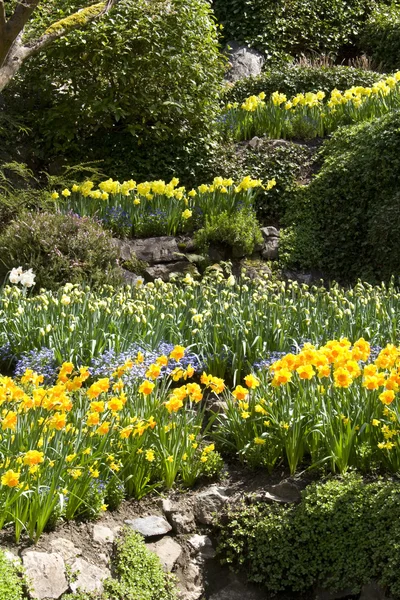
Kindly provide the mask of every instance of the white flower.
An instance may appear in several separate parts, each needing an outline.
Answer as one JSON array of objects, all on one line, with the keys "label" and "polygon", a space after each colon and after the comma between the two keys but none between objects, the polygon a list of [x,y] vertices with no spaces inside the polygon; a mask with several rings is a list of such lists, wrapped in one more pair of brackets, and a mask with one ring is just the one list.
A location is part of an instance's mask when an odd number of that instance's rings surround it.
[{"label": "white flower", "polygon": [[71,300],[70,296],[63,294],[61,300],[61,304],[65,306],[70,304]]},{"label": "white flower", "polygon": [[17,267],[19,268],[13,268],[10,273],[9,278],[10,283],[17,284],[20,282],[21,274],[22,276],[23,271],[22,267]]},{"label": "white flower", "polygon": [[231,287],[233,287],[234,286],[236,281],[235,282],[235,277],[232,275],[230,275],[227,280],[227,285]]},{"label": "white flower", "polygon": [[32,271],[32,269],[26,270],[28,271],[23,272],[21,276],[20,277],[20,282],[23,287],[28,288],[34,286],[35,282],[35,275]]}]

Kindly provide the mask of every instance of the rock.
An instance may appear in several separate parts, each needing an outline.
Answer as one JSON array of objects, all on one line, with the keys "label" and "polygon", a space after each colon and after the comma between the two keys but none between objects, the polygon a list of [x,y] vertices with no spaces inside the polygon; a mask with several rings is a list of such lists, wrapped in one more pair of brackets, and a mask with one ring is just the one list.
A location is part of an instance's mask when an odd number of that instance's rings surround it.
[{"label": "rock", "polygon": [[373,580],[372,582],[363,586],[361,592],[359,600],[387,600],[387,596],[385,594],[384,590],[380,587],[378,583]]},{"label": "rock", "polygon": [[12,552],[6,548],[0,548],[1,552],[3,553],[5,558],[17,568],[18,568],[22,565],[22,561],[20,557]]},{"label": "rock", "polygon": [[115,536],[114,532],[108,527],[98,524],[94,524],[93,529],[93,538],[94,542],[101,544],[113,543]]},{"label": "rock", "polygon": [[103,592],[103,581],[111,575],[110,571],[106,568],[104,566],[101,568],[86,561],[80,558],[78,558],[72,563],[70,567],[73,577],[73,581],[71,581],[70,586],[71,590],[75,593],[79,590],[85,592]]},{"label": "rock", "polygon": [[170,537],[166,537],[154,543],[147,544],[147,548],[158,556],[163,567],[166,572],[172,571],[173,567],[180,557],[182,553],[182,549],[180,545]]},{"label": "rock", "polygon": [[270,238],[279,238],[280,234],[280,233],[275,227],[271,226],[269,226],[261,228],[261,232],[263,236],[264,240],[266,240]]},{"label": "rock", "polygon": [[284,280],[290,281],[294,281],[300,284],[309,285],[315,282],[319,283],[324,278],[323,274],[319,271],[312,271],[308,273],[304,272],[289,270],[287,269],[282,272],[282,276]]},{"label": "rock", "polygon": [[315,595],[314,600],[339,600],[343,598],[346,598],[350,596],[354,596],[354,592],[352,590],[348,589],[341,590],[336,592],[327,590],[323,588],[317,588]]},{"label": "rock", "polygon": [[248,142],[248,146],[249,146],[253,149],[259,149],[263,144],[263,140],[256,136],[255,136]]},{"label": "rock", "polygon": [[208,536],[204,535],[199,535],[197,534],[188,539],[188,543],[193,548],[194,554],[200,558],[200,560],[207,560],[215,557],[216,553],[213,547],[212,540]]},{"label": "rock", "polygon": [[120,240],[114,239],[114,243],[118,246],[121,258],[126,261],[135,259],[149,263],[165,263],[182,260],[182,255],[178,247],[177,240],[171,236],[163,236],[133,240]]},{"label": "rock", "polygon": [[226,413],[228,407],[227,402],[223,400],[217,396],[213,396],[213,397],[209,399],[210,403],[208,406],[208,408],[211,412],[219,414],[223,414]]},{"label": "rock", "polygon": [[227,586],[216,592],[210,596],[209,600],[266,600],[266,595],[261,590],[253,588],[253,586],[246,586],[238,581]]},{"label": "rock", "polygon": [[269,237],[264,243],[261,253],[261,255],[264,260],[268,260],[273,261],[278,259],[279,255],[279,238],[275,237]]},{"label": "rock", "polygon": [[185,534],[193,532],[195,530],[196,526],[193,512],[180,506],[179,504],[173,503],[167,499],[163,499],[161,503],[161,507],[173,529],[174,533],[179,534]]},{"label": "rock", "polygon": [[38,600],[57,599],[68,590],[69,586],[65,574],[65,564],[62,556],[57,553],[53,553],[49,554],[44,552],[28,551],[23,556],[23,565],[27,579],[30,583],[30,597]]},{"label": "rock", "polygon": [[266,487],[264,491],[259,494],[257,499],[261,500],[266,501],[289,504],[292,503],[297,503],[301,501],[301,496],[300,491],[296,485],[287,481],[283,481],[276,485]]},{"label": "rock", "polygon": [[239,263],[239,272],[244,271],[245,275],[249,277],[251,280],[264,279],[272,275],[272,271],[264,262],[260,260],[256,261],[244,260]]},{"label": "rock", "polygon": [[65,538],[60,537],[50,541],[51,550],[52,552],[60,554],[65,561],[69,561],[71,559],[75,558],[82,553],[81,550],[74,545],[73,542]]},{"label": "rock", "polygon": [[122,275],[125,283],[132,286],[139,287],[144,282],[144,278],[126,269],[122,269]]},{"label": "rock", "polygon": [[202,582],[201,569],[196,563],[192,562],[189,563],[184,571],[184,575],[186,584],[186,589],[191,592],[200,592],[201,594],[202,588],[201,584]]},{"label": "rock", "polygon": [[220,511],[227,501],[228,497],[224,488],[220,488],[216,486],[212,486],[207,490],[199,494],[195,497],[194,510],[194,514],[197,521],[202,524],[209,525],[213,523],[214,518],[214,514]]},{"label": "rock", "polygon": [[251,76],[260,75],[265,59],[262,54],[244,45],[241,45],[235,42],[229,42],[229,58],[230,68],[226,76],[226,80],[232,83],[244,78]]},{"label": "rock", "polygon": [[133,520],[124,520],[125,524],[142,534],[146,538],[164,535],[168,533],[172,530],[171,526],[165,518],[155,515],[150,516],[137,518]]},{"label": "rock", "polygon": [[144,269],[144,276],[147,281],[153,281],[159,278],[165,281],[169,281],[170,277],[173,273],[178,274],[183,274],[189,272],[193,275],[199,275],[198,271],[194,265],[186,261],[181,261],[177,262],[162,264],[155,264]]}]

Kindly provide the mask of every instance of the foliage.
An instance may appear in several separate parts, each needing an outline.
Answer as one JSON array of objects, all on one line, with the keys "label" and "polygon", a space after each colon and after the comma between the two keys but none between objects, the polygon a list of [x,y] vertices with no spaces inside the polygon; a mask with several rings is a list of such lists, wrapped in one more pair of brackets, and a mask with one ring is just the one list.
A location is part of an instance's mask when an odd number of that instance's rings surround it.
[{"label": "foliage", "polygon": [[361,38],[359,43],[362,49],[370,55],[377,67],[381,70],[387,71],[396,70],[400,65],[400,7],[397,3],[393,3],[389,6],[379,4],[371,15],[365,27],[362,32]]},{"label": "foliage", "polygon": [[106,580],[104,585],[105,589],[101,596],[97,593],[80,593],[63,596],[63,600],[175,600],[176,594],[173,576],[164,573],[158,557],[147,549],[143,539],[140,535],[126,527],[116,542],[116,555],[113,560],[115,571],[114,577]]},{"label": "foliage", "polygon": [[[121,500],[120,490],[116,495],[116,480],[125,487],[127,496],[139,499],[157,487],[171,488],[176,480],[190,486],[204,474],[216,474],[219,463],[214,446],[206,442],[207,428],[202,427],[205,407],[202,398],[207,389],[219,394],[224,390],[224,380],[203,374],[200,385],[191,380],[195,372],[191,365],[184,367],[185,348],[176,345],[168,356],[162,355],[145,371],[145,377],[125,383],[121,377],[144,359],[140,353],[119,365],[111,377],[93,378],[86,384],[91,375],[88,367],[75,368],[71,362],[62,363],[55,386],[43,386],[43,377],[28,368],[18,381],[2,376],[0,380],[1,392],[7,396],[7,408],[2,416],[1,452],[3,457],[0,492],[0,527],[13,522],[17,542],[24,529],[31,540],[37,541],[55,512],[65,519],[94,519],[106,508],[105,497],[113,493],[114,507]],[[170,362],[178,365],[171,371],[166,368]],[[210,466],[204,470],[208,461]]]},{"label": "foliage", "polygon": [[222,212],[210,220],[206,220],[205,226],[195,233],[194,240],[195,244],[202,252],[206,252],[210,244],[217,244],[229,246],[234,257],[240,257],[250,255],[254,252],[255,248],[261,244],[263,240],[258,222],[254,210],[250,209],[243,209],[234,214],[230,214],[226,211]]},{"label": "foliage", "polygon": [[350,468],[370,470],[383,465],[396,473],[400,467],[399,441],[397,428],[399,417],[396,394],[400,381],[396,370],[399,364],[399,350],[390,344],[381,350],[372,348],[362,337],[353,344],[344,337],[339,340],[331,340],[319,348],[307,343],[298,354],[290,353],[274,361],[261,379],[250,375],[245,378],[246,387],[238,385],[227,398],[227,411],[219,416],[215,436],[224,446],[237,453],[242,460],[253,465],[264,465],[271,471],[277,461],[285,459],[292,475],[303,462],[310,462],[313,467],[324,464],[334,472],[344,473]]},{"label": "foliage", "polygon": [[301,503],[295,507],[271,506],[264,504],[247,507],[243,505],[230,511],[220,533],[219,550],[226,562],[234,567],[245,569],[249,580],[264,584],[271,591],[285,590],[308,591],[316,584],[331,590],[351,589],[358,593],[362,585],[376,579],[384,586],[388,586],[390,595],[397,599],[400,593],[398,574],[396,567],[400,537],[398,520],[396,516],[400,490],[398,481],[378,480],[365,484],[360,477],[354,475],[321,483],[312,484],[303,492]]},{"label": "foliage", "polygon": [[23,589],[23,583],[21,578],[18,574],[15,567],[11,561],[6,558],[2,551],[0,553],[0,600],[21,600],[24,598]]},{"label": "foliage", "polygon": [[136,179],[170,177],[177,172],[188,177],[206,167],[216,143],[214,120],[223,69],[223,64],[218,46],[217,31],[207,0],[146,1],[121,0],[107,16],[84,29],[71,32],[66,38],[55,43],[43,54],[29,60],[29,66],[21,72],[18,82],[7,90],[6,101],[7,110],[23,112],[34,137],[41,140],[41,158],[46,161],[61,154],[69,161],[102,160],[105,170],[123,177],[130,176],[133,168]]},{"label": "foliage", "polygon": [[117,539],[117,555],[114,563],[117,579],[108,579],[105,584],[105,593],[116,600],[175,600],[177,596],[173,576],[164,573],[158,557],[147,549],[142,537],[136,532],[125,527],[121,537]]},{"label": "foliage", "polygon": [[254,207],[260,222],[267,225],[284,223],[287,208],[293,204],[298,182],[302,183],[310,177],[311,172],[312,156],[315,150],[309,146],[287,142],[278,142],[265,139],[260,139],[254,147],[248,144],[238,145],[236,149],[236,154],[232,162],[232,166],[228,167],[228,173],[230,168],[238,175],[242,173],[248,173],[251,177],[262,181],[275,180],[277,185],[270,190],[260,188],[254,200]]},{"label": "foliage", "polygon": [[225,103],[242,102],[244,98],[264,92],[268,98],[274,91],[278,90],[289,97],[302,93],[322,91],[327,95],[335,88],[343,91],[352,87],[362,86],[366,87],[371,86],[382,78],[381,74],[371,71],[345,66],[317,67],[292,65],[291,66],[268,69],[258,76],[248,77],[240,80],[226,90],[224,97]]},{"label": "foliage", "polygon": [[36,274],[38,286],[53,289],[67,282],[90,281],[94,286],[107,282],[119,282],[120,274],[117,264],[117,251],[112,242],[110,235],[101,228],[100,224],[89,218],[81,218],[71,213],[66,215],[45,212],[41,213],[23,212],[18,219],[11,222],[0,237],[1,260],[0,273],[3,280],[8,270],[16,266],[31,267]]},{"label": "foliage", "polygon": [[295,0],[288,2],[284,0],[214,0],[214,8],[217,17],[224,27],[225,40],[228,42],[233,40],[241,42],[259,50],[265,54],[269,63],[281,61],[290,55],[297,56],[303,53],[313,52],[337,55],[345,46],[354,42],[371,9],[376,4],[371,0],[354,0],[350,3],[343,0],[310,0],[306,2]]},{"label": "foliage", "polygon": [[294,227],[291,242],[293,248],[289,252],[289,261],[299,264],[307,268],[318,268],[335,278],[350,281],[359,277],[380,281],[398,274],[399,257],[398,234],[398,162],[398,130],[400,123],[400,112],[396,111],[374,121],[339,130],[332,139],[324,144],[322,151],[322,168],[310,185],[302,191],[292,209]]},{"label": "foliage", "polygon": [[250,139],[255,135],[267,134],[270,138],[290,138],[309,139],[326,136],[341,126],[357,122],[368,121],[391,112],[400,107],[400,71],[394,75],[381,80],[369,87],[356,86],[342,92],[336,89],[332,90],[328,101],[324,102],[326,96],[323,91],[302,93],[290,98],[276,90],[268,100],[263,91],[257,96],[250,96],[242,103],[227,104],[222,117],[223,125],[227,136],[232,136],[236,140]]}]

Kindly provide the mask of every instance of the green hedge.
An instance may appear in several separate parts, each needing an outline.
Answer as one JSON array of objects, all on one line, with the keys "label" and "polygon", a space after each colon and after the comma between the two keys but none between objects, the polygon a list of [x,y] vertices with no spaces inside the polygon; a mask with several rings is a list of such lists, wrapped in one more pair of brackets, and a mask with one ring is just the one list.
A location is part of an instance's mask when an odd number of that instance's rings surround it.
[{"label": "green hedge", "polygon": [[358,594],[362,585],[376,578],[383,587],[387,587],[394,599],[400,598],[400,576],[398,568],[400,557],[400,521],[398,517],[398,510],[400,499],[400,482],[378,480],[372,483],[365,484],[359,476],[349,476],[339,480],[312,484],[303,492],[301,504],[295,506],[269,505],[264,504],[236,507],[225,518],[219,532],[219,552],[224,561],[234,567],[245,571],[250,581],[262,584],[271,592],[284,591],[310,591],[316,585],[331,590],[351,589]]},{"label": "green hedge", "polygon": [[377,68],[383,71],[395,71],[400,69],[400,4],[397,2],[390,6],[380,5],[372,14],[361,36],[360,43],[360,48],[371,57]]},{"label": "green hedge", "polygon": [[331,139],[325,143],[321,154],[322,164],[321,170],[308,186],[299,191],[290,211],[293,228],[283,250],[289,254],[288,263],[306,268],[317,268],[340,281],[349,281],[361,278],[380,282],[400,273],[400,111],[395,111],[377,120],[339,129]]},{"label": "green hedge", "polygon": [[265,92],[268,98],[276,90],[290,97],[300,93],[323,91],[328,95],[335,88],[343,91],[354,86],[369,86],[382,78],[382,74],[357,68],[341,66],[327,67],[317,67],[288,66],[281,68],[272,68],[259,75],[240,80],[226,91],[223,98],[225,102],[241,102],[246,98],[252,95],[257,95],[261,92]]},{"label": "green hedge", "polygon": [[338,54],[344,46],[354,43],[374,4],[375,0],[306,0],[227,0],[214,0],[214,9],[217,17],[224,27],[225,40],[228,42],[233,40],[244,43],[263,52],[269,61],[277,61],[288,55],[294,56],[311,52]]},{"label": "green hedge", "polygon": [[276,186],[268,192],[260,190],[256,196],[254,204],[259,221],[264,225],[280,225],[285,224],[288,207],[292,205],[297,192],[297,184],[310,177],[312,169],[312,160],[314,149],[308,146],[284,141],[273,141],[266,139],[260,139],[254,148],[247,144],[238,147],[236,157],[236,173],[250,174],[253,178],[267,181],[276,178]]},{"label": "green hedge", "polygon": [[181,174],[189,177],[206,169],[216,143],[215,115],[219,102],[220,84],[224,70],[224,62],[219,50],[217,27],[207,0],[121,0],[105,18],[89,26],[83,31],[73,31],[67,37],[52,44],[46,51],[28,61],[13,84],[4,93],[6,108],[10,114],[23,114],[38,159],[48,162],[62,156],[71,163],[100,160],[103,171],[114,177],[139,180],[165,178]]}]

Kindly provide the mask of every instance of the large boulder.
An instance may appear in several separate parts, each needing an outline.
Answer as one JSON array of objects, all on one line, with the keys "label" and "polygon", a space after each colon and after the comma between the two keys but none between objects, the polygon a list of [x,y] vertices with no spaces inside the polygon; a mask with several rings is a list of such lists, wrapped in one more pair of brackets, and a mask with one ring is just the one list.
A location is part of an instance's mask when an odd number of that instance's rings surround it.
[{"label": "large boulder", "polygon": [[255,50],[235,42],[231,42],[228,44],[229,50],[229,58],[230,68],[225,77],[227,81],[233,83],[237,81],[252,76],[260,75],[265,59],[263,55]]}]

